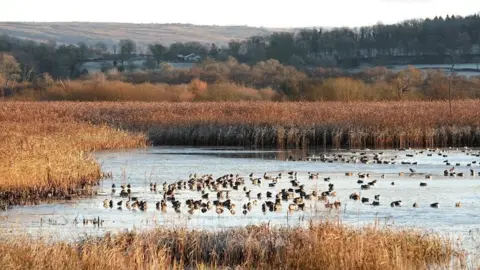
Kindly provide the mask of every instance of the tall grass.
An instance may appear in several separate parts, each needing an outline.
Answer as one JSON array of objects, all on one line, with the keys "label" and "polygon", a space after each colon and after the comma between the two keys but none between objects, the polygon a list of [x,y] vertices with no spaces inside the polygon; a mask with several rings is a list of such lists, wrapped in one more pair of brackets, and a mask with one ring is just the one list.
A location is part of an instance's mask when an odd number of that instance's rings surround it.
[{"label": "tall grass", "polygon": [[[53,116],[55,119],[45,120],[38,114],[39,110],[24,111],[20,112],[15,110],[9,113],[21,113],[23,121],[8,118],[3,111],[0,123],[0,205],[34,203],[47,198],[64,198],[93,192],[91,187],[97,183],[102,174],[99,164],[92,157],[90,151],[96,150],[121,148],[145,145],[146,140],[143,135],[117,130],[104,125],[95,125],[77,122],[63,118],[59,115]],[[38,109],[43,105],[38,104]]]},{"label": "tall grass", "polygon": [[323,223],[305,228],[271,228],[267,226],[249,226],[245,228],[223,230],[217,232],[197,231],[182,229],[159,229],[142,233],[124,233],[113,236],[108,234],[101,238],[72,243],[50,243],[25,239],[4,241],[0,242],[0,263],[3,269],[125,269],[175,269],[240,267],[244,269],[417,269],[447,268],[451,265],[456,254],[450,242],[437,236],[411,231],[399,231],[369,227],[359,230],[352,229],[336,223]]},{"label": "tall grass", "polygon": [[141,103],[131,102],[120,103],[98,102],[92,103],[52,102],[46,103],[24,102],[7,102],[2,104],[0,119],[9,119],[15,122],[29,121],[32,115],[44,122],[56,122],[61,120],[87,122],[95,124],[105,124],[126,130],[145,132],[154,143],[176,145],[226,145],[266,147],[271,146],[287,146],[310,147],[326,146],[355,148],[366,147],[386,148],[419,147],[480,146],[480,100],[453,101],[453,115],[449,113],[448,104],[439,101],[433,102],[412,101],[404,102],[230,102]]}]

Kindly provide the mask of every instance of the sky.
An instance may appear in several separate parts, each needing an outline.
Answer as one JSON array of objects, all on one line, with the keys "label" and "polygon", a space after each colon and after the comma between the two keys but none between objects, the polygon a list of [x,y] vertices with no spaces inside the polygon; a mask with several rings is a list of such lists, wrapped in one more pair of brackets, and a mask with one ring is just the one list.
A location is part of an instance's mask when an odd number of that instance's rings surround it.
[{"label": "sky", "polygon": [[238,1],[216,0],[135,0],[131,1],[119,0],[78,0],[74,1],[62,0],[0,0],[0,21],[49,22],[81,21],[100,22],[162,23],[186,23],[208,25],[244,25],[262,27],[272,27],[276,28],[321,26],[326,27],[340,27],[345,26],[352,27],[370,25],[380,22],[386,24],[399,22],[407,19],[431,17],[442,15],[452,14],[465,16],[480,12],[480,0],[326,0],[296,0],[292,1],[278,0],[242,0]]}]

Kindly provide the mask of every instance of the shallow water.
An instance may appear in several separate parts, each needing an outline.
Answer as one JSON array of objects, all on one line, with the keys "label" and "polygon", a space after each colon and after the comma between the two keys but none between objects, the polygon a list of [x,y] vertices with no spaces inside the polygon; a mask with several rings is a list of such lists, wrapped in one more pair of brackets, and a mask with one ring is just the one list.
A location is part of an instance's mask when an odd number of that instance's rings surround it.
[{"label": "shallow water", "polygon": [[[473,151],[449,150],[440,155],[426,151],[357,151],[355,156],[383,152],[382,159],[389,160],[395,157],[396,164],[379,164],[347,163],[338,160],[331,163],[318,161],[285,161],[292,153],[273,150],[256,151],[252,150],[163,147],[154,147],[149,149],[95,153],[104,171],[113,173],[113,179],[103,179],[98,191],[103,195],[59,203],[34,206],[15,207],[0,214],[0,228],[3,233],[26,234],[33,236],[54,235],[54,239],[73,239],[86,235],[100,235],[108,231],[119,231],[157,227],[180,226],[202,229],[218,229],[266,222],[283,225],[305,225],[311,220],[340,219],[345,224],[357,225],[370,224],[376,221],[382,225],[402,227],[418,228],[460,238],[472,248],[479,234],[480,216],[480,176],[470,176],[470,168],[479,171],[480,157],[471,154],[478,154],[478,150]],[[243,215],[241,206],[248,201],[243,190],[230,192],[232,201],[237,205],[235,216],[226,211],[218,216],[214,208],[206,213],[196,212],[192,215],[188,214],[184,201],[188,199],[200,199],[200,192],[180,189],[175,196],[183,202],[182,214],[177,214],[170,206],[166,214],[156,210],[155,203],[163,198],[162,182],[172,183],[181,180],[187,180],[190,174],[213,174],[214,178],[231,173],[245,177],[247,189],[252,190],[252,202],[261,191],[264,199],[266,190],[276,193],[291,186],[287,171],[297,171],[300,184],[305,184],[307,194],[314,190],[327,191],[329,183],[324,181],[324,177],[330,177],[337,193],[336,197],[328,198],[331,202],[338,200],[342,202],[341,209],[326,209],[323,202],[307,201],[307,210],[288,213],[288,203],[283,202],[283,211],[262,213],[260,200],[247,215]],[[120,185],[126,183],[132,184],[132,195],[150,203],[146,212],[116,209],[116,202],[127,199],[119,197]],[[255,177],[262,177],[265,172],[273,176],[283,172],[282,178],[274,188],[268,187],[268,182],[264,181],[261,187],[253,186],[247,175],[253,173]],[[380,207],[349,200],[349,194],[357,192],[373,201],[374,195],[381,194]],[[369,190],[360,190],[357,173],[371,173],[365,183],[375,179],[379,182]],[[443,177],[443,171],[453,167],[457,173],[463,172],[465,177]],[[84,225],[83,220],[97,217],[104,221],[103,226]],[[103,202],[105,198],[115,201],[114,209],[104,208]],[[390,202],[402,199],[403,207],[391,207]],[[321,173],[317,180],[308,179],[308,172]],[[150,182],[158,183],[157,193],[150,191]],[[334,152],[342,155],[349,160],[352,152]],[[112,182],[117,185],[116,194],[111,193]],[[439,202],[439,208],[431,208],[430,203]],[[425,174],[433,174],[433,180],[425,179]],[[420,187],[419,182],[428,182],[427,187]],[[418,162],[418,165],[400,164],[406,162]],[[461,208],[455,208],[455,202],[461,202]],[[419,204],[418,208],[411,207],[415,201]],[[353,176],[345,176],[345,172],[353,172]],[[409,168],[415,169],[416,173],[410,174]],[[446,166],[444,160],[449,161],[452,165]],[[212,192],[210,198],[215,198],[216,193]],[[404,176],[399,176],[399,172],[405,172]],[[406,157],[411,153],[415,157]]]}]

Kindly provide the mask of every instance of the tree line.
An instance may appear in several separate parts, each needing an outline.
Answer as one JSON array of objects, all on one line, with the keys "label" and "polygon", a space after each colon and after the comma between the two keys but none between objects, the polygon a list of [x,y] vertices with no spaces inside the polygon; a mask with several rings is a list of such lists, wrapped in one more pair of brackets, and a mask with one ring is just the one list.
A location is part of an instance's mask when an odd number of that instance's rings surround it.
[{"label": "tree line", "polygon": [[[281,64],[290,65],[303,70],[314,67],[353,67],[359,64],[361,59],[374,58],[381,61],[373,64],[391,64],[392,58],[400,56],[419,57],[430,55],[435,56],[429,60],[441,63],[449,62],[454,57],[461,61],[477,61],[469,56],[480,53],[480,16],[476,14],[467,17],[451,16],[411,20],[389,25],[378,24],[371,26],[355,28],[313,29],[304,29],[294,32],[277,32],[267,36],[256,36],[241,40],[233,40],[223,47],[212,44],[205,45],[197,42],[177,43],[166,46],[159,43],[149,45],[147,51],[142,53],[149,55],[144,64],[144,69],[154,69],[159,67],[163,61],[175,61],[178,55],[194,53],[202,57],[223,61],[233,57],[241,63],[252,65],[272,59],[278,60]],[[0,39],[0,52],[10,53],[18,62],[21,70],[19,75],[22,80],[28,80],[36,74],[48,73],[55,78],[74,78],[82,75],[81,64],[95,57],[110,60],[119,71],[125,70],[130,59],[140,52],[135,41],[127,39],[110,48],[102,42],[94,44],[58,45],[54,42],[37,43],[4,35]]]}]

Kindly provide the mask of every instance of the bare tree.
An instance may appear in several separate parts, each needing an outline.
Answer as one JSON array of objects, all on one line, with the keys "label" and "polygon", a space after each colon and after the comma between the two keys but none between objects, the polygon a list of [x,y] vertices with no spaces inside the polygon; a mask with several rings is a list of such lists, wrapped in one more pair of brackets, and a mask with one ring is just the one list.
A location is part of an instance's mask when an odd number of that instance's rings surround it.
[{"label": "bare tree", "polygon": [[33,67],[28,67],[27,65],[23,65],[23,67],[21,71],[21,81],[24,82],[28,82],[32,79],[34,74],[35,74],[35,68]]},{"label": "bare tree", "polygon": [[400,100],[404,93],[411,91],[411,85],[412,87],[411,78],[408,76],[400,76],[398,77],[397,78],[397,91],[398,97]]},{"label": "bare tree", "polygon": [[89,49],[85,42],[79,42],[77,45],[77,56],[80,61],[82,61],[86,60],[89,56]]},{"label": "bare tree", "polygon": [[103,54],[107,53],[108,49],[107,43],[106,45],[104,42],[98,42],[94,45],[94,49],[95,49],[97,53],[102,54]]},{"label": "bare tree", "polygon": [[401,99],[403,95],[407,92],[410,92],[420,80],[421,78],[421,74],[418,70],[413,67],[409,66],[408,68],[398,73],[397,76],[396,80],[397,92],[399,100]]},{"label": "bare tree", "polygon": [[124,61],[128,60],[132,54],[136,51],[136,44],[133,40],[127,39],[122,39],[124,40],[120,40],[119,44],[120,54],[120,60],[123,67],[123,65]]},{"label": "bare tree", "polygon": [[0,74],[4,79],[5,80],[4,85],[1,89],[1,96],[3,100],[5,94],[4,91],[8,86],[8,83],[19,78],[20,70],[20,66],[16,60],[12,55],[3,53],[0,53]]},{"label": "bare tree", "polygon": [[149,50],[152,55],[154,58],[157,64],[157,68],[159,66],[161,61],[164,57],[165,52],[166,54],[167,48],[162,45],[157,43],[158,44],[153,44],[149,45]]}]

